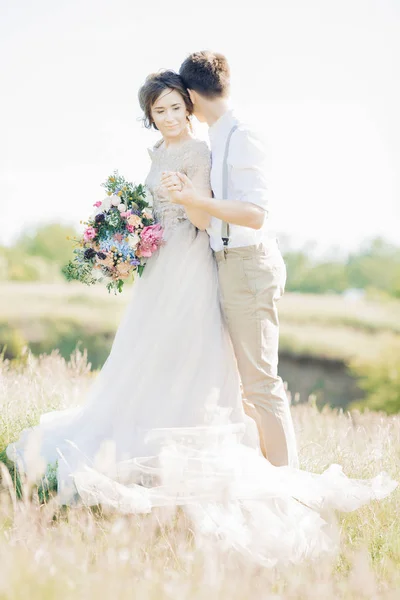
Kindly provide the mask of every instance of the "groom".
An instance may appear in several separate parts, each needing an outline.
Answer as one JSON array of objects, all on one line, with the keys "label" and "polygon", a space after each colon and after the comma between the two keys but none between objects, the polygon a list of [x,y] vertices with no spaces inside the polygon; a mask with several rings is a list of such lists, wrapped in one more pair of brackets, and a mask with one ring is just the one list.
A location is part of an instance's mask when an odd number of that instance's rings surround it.
[{"label": "groom", "polygon": [[289,404],[282,381],[277,372],[278,358],[279,323],[276,303],[283,293],[286,279],[286,269],[275,238],[268,232],[267,189],[263,170],[264,152],[255,134],[240,121],[229,107],[230,71],[226,58],[220,54],[204,51],[191,54],[181,65],[180,74],[189,92],[198,121],[208,122],[212,156],[211,183],[214,198],[200,196],[188,177],[180,173],[163,175],[163,185],[175,192],[181,187],[178,203],[202,209],[212,215],[209,231],[211,246],[216,256],[223,309],[234,349],[243,386],[245,411],[255,419],[258,426],[263,454],[276,466],[298,466],[296,443]]}]

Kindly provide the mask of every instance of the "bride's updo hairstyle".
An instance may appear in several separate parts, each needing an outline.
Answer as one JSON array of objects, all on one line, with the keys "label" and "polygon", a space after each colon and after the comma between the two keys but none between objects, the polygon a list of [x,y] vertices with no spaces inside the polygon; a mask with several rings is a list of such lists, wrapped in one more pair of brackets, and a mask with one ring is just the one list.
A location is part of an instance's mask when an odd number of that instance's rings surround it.
[{"label": "bride's updo hairstyle", "polygon": [[144,84],[139,90],[138,96],[140,106],[144,114],[143,119],[144,126],[149,129],[153,127],[155,130],[159,130],[152,119],[151,110],[161,93],[167,90],[176,90],[182,97],[190,116],[193,112],[193,105],[187,90],[180,76],[172,70],[164,70],[157,73],[150,74],[146,79]]}]

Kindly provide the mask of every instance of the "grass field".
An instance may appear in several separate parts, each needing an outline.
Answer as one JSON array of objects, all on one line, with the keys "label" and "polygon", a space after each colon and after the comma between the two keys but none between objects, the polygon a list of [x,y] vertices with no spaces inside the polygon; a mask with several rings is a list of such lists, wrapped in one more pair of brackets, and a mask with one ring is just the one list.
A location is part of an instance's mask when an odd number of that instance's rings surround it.
[{"label": "grass field", "polygon": [[[235,555],[221,554],[212,547],[197,547],[189,525],[182,514],[177,514],[173,525],[168,525],[162,512],[143,517],[108,515],[82,508],[60,513],[53,504],[39,505],[27,495],[20,501],[16,500],[4,469],[0,489],[0,599],[5,600],[129,599],[180,600],[227,599],[232,600],[299,599],[396,599],[400,585],[400,493],[398,489],[387,499],[341,517],[341,552],[337,559],[281,569],[264,569],[240,562]],[[364,478],[385,470],[400,481],[400,417],[373,413],[344,413],[325,409],[320,413],[311,402],[292,407],[299,443],[302,468],[321,473],[332,462],[341,463],[349,476]],[[77,353],[68,364],[56,354],[38,359],[28,355],[19,365],[0,360],[0,453],[18,434],[21,429],[36,422],[41,412],[82,402],[92,378],[84,357]],[[65,296],[59,296],[60,303],[65,302]]]},{"label": "grass field", "polygon": [[[345,360],[356,356],[371,358],[394,339],[400,339],[400,301],[347,300],[338,295],[306,295],[286,293],[279,304],[281,327],[281,350],[297,354]],[[56,341],[70,330],[77,336],[86,339],[104,336],[108,345],[116,329],[131,292],[129,290],[121,295],[110,295],[100,285],[90,288],[77,284],[46,284],[9,283],[0,285],[0,325],[16,329],[25,340],[40,350],[53,349],[52,338]]]}]

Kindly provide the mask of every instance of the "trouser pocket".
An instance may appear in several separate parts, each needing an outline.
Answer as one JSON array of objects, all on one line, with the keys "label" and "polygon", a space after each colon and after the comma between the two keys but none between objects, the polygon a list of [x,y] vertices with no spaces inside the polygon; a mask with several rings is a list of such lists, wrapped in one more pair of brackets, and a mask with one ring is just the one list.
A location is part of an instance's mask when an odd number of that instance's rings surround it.
[{"label": "trouser pocket", "polygon": [[260,294],[268,290],[270,292],[274,287],[273,296],[275,300],[279,299],[284,292],[286,280],[286,267],[279,249],[277,248],[270,252],[266,252],[262,247],[251,256],[243,256],[241,260],[242,274],[243,281],[250,293],[255,294]]}]

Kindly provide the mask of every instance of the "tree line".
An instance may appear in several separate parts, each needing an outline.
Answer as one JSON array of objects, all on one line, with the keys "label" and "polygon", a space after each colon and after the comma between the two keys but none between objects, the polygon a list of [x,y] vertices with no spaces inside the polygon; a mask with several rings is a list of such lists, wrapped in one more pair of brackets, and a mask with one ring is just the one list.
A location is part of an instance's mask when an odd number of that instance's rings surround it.
[{"label": "tree line", "polygon": [[[345,258],[331,259],[314,259],[307,248],[283,251],[288,273],[286,290],[295,292],[320,294],[325,293],[342,293],[349,289],[375,290],[393,297],[400,297],[400,247],[390,243],[381,238],[375,238],[362,246],[358,251],[350,254]],[[73,227],[59,224],[46,224],[32,231],[26,231],[10,246],[0,246],[0,281],[63,281],[61,269],[72,256],[73,245],[70,239],[79,235]]]}]

